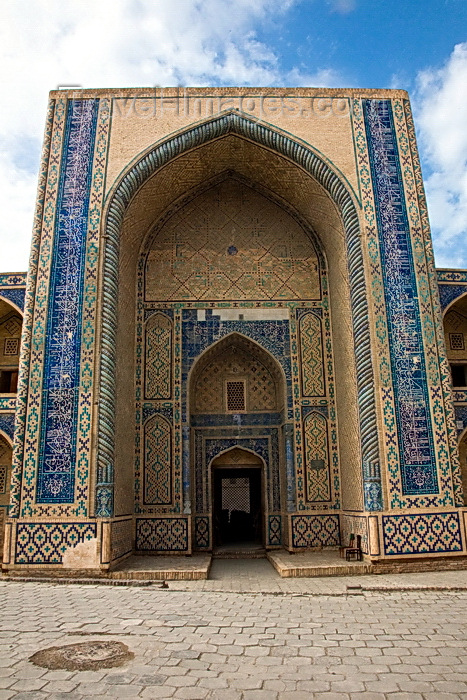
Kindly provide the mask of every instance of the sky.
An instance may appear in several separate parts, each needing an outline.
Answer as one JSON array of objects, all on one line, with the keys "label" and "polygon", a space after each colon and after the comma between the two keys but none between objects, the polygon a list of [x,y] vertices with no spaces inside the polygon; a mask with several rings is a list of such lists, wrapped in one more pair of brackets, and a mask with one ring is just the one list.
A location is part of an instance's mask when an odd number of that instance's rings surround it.
[{"label": "sky", "polygon": [[425,182],[437,266],[467,268],[467,0],[224,0],[26,0],[3,0],[0,6],[0,72],[2,87],[0,118],[0,272],[27,270],[39,160],[49,90],[62,86],[99,87],[206,86],[249,86],[402,88],[410,91]]}]

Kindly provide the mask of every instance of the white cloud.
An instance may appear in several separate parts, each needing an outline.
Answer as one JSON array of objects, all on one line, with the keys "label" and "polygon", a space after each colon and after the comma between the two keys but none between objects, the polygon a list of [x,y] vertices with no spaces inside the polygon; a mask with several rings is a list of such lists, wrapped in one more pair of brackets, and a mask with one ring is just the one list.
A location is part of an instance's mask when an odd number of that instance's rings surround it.
[{"label": "white cloud", "polygon": [[48,92],[60,85],[91,87],[123,87],[165,85],[269,85],[294,84],[337,85],[337,76],[331,71],[302,72],[299,68],[284,74],[276,49],[259,42],[256,28],[283,20],[288,9],[299,0],[156,0],[82,0],[78,3],[59,0],[17,0],[0,4],[0,52],[3,104],[0,113],[0,189],[2,200],[2,222],[0,226],[0,270],[27,269],[35,192],[35,184]]},{"label": "white cloud", "polygon": [[332,7],[332,11],[342,14],[347,14],[351,12],[356,9],[356,0],[328,0],[328,4]]},{"label": "white cloud", "polygon": [[441,267],[467,267],[467,43],[457,44],[446,64],[442,68],[425,70],[418,75],[418,83],[414,102],[416,122],[419,130],[419,144],[426,177],[425,182],[437,264]]}]

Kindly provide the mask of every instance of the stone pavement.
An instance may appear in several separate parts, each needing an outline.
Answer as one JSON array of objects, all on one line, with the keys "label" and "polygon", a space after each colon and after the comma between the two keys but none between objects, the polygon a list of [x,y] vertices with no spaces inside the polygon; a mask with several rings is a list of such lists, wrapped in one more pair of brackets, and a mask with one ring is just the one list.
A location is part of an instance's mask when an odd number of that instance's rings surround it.
[{"label": "stone pavement", "polygon": [[[467,670],[465,659],[467,633],[467,572],[456,572],[317,579],[281,579],[265,560],[214,562],[211,581],[170,582],[168,590],[154,585],[142,587],[117,587],[100,583],[59,585],[48,582],[0,581],[0,700],[66,700],[138,698],[179,698],[189,700],[450,700],[458,697],[467,700]],[[123,667],[96,671],[53,671],[35,666],[27,659],[40,649],[90,640],[113,640],[125,643],[136,656]]]}]

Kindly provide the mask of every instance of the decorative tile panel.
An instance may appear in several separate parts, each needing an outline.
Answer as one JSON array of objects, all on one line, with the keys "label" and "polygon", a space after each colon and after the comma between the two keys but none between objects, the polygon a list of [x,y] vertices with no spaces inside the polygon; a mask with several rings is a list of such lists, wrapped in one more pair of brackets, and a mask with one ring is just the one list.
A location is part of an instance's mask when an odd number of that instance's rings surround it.
[{"label": "decorative tile panel", "polygon": [[439,512],[437,513],[426,513],[388,516],[382,516],[383,528],[384,551],[386,555],[442,554],[443,553],[462,552],[461,530],[458,512]]},{"label": "decorative tile panel", "polygon": [[453,391],[453,401],[456,402],[463,403],[467,403],[467,390],[463,390],[455,389]]},{"label": "decorative tile panel", "polygon": [[338,546],[340,542],[339,525],[339,515],[291,515],[292,539],[292,546],[298,548],[305,548],[325,546]]},{"label": "decorative tile panel", "polygon": [[172,483],[172,430],[170,425],[163,417],[156,415],[147,421],[144,427],[145,452],[144,473],[144,503],[150,505],[169,505],[172,501],[171,487]]},{"label": "decorative tile panel", "polygon": [[308,502],[324,502],[331,500],[331,494],[329,464],[328,434],[327,421],[325,417],[317,412],[312,412],[306,419],[304,425],[305,453],[306,477],[306,493]]},{"label": "decorative tile panel", "polygon": [[136,549],[140,551],[188,551],[188,520],[183,518],[136,518]]},{"label": "decorative tile panel", "polygon": [[[6,494],[7,490],[7,489],[8,464],[1,464],[0,462],[0,494]],[[0,451],[1,449],[1,442],[0,444]],[[1,459],[1,452],[0,454],[0,461]]]},{"label": "decorative tile panel", "polygon": [[[414,256],[419,294],[424,344],[427,361],[427,370],[436,447],[435,453],[440,483],[440,495],[437,500],[437,505],[445,508],[454,505],[463,506],[462,483],[458,455],[454,416],[452,406],[450,373],[444,346],[444,337],[439,298],[438,282],[431,239],[430,228],[421,167],[416,143],[415,128],[409,100],[396,101],[395,115],[400,155],[403,165],[406,201],[412,203],[407,207],[410,217]],[[428,504],[423,497],[418,497],[418,506],[424,509]],[[408,498],[408,506],[412,499]],[[418,209],[413,203],[418,203]]]},{"label": "decorative tile panel", "polygon": [[166,315],[157,313],[150,317],[146,324],[145,331],[145,399],[170,399],[172,395],[172,323]]},{"label": "decorative tile panel", "polygon": [[438,493],[439,488],[436,469],[425,363],[425,354],[422,340],[421,321],[409,227],[390,101],[364,100],[365,120],[380,237],[385,302],[386,302],[397,428],[397,438],[400,448],[400,465],[403,493],[407,495],[413,494]]},{"label": "decorative tile panel", "polygon": [[26,273],[0,273],[0,288],[5,288],[22,286],[26,286]]},{"label": "decorative tile panel", "polygon": [[205,549],[210,548],[210,518],[207,516],[196,516],[194,520],[195,524],[195,547],[198,549]]},{"label": "decorative tile panel", "polygon": [[5,288],[0,285],[0,298],[4,298],[5,300],[13,302],[20,310],[24,310],[25,295],[26,291],[25,288]]},{"label": "decorative tile panel", "polygon": [[448,282],[459,282],[463,283],[467,285],[467,270],[451,269],[440,269],[436,270],[437,283]]},{"label": "decorative tile panel", "polygon": [[63,521],[62,522],[18,523],[17,527],[15,560],[15,564],[61,564],[65,550],[96,537],[97,523],[76,522],[72,523]]},{"label": "decorative tile panel", "polygon": [[281,515],[270,515],[268,518],[268,528],[267,541],[269,546],[282,546],[282,519]]},{"label": "decorative tile panel", "polygon": [[323,354],[321,320],[313,313],[308,313],[301,316],[299,321],[300,335],[302,379],[302,396],[308,397],[325,396],[324,368],[324,359]]},{"label": "decorative tile panel", "polygon": [[98,102],[94,100],[69,101],[67,116],[61,178],[58,198],[56,227],[49,295],[49,311],[45,333],[45,355],[41,439],[38,468],[36,498],[38,503],[73,503],[75,498],[75,471],[81,342],[81,320],[88,213]]}]

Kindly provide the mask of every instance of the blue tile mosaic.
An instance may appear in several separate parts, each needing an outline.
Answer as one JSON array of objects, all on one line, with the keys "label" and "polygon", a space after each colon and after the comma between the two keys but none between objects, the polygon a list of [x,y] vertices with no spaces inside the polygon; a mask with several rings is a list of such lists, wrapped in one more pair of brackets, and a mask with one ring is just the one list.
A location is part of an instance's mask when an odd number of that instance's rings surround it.
[{"label": "blue tile mosaic", "polygon": [[462,427],[457,426],[457,430],[458,436],[462,433],[467,426],[467,405],[460,406],[456,405],[454,408],[455,412],[456,423],[462,424]]},{"label": "blue tile mosaic", "polygon": [[437,553],[462,552],[461,530],[458,512],[444,512],[440,513],[426,513],[399,515],[383,516],[382,521],[383,531],[384,551],[386,555],[401,555]]},{"label": "blue tile mosaic", "polygon": [[442,310],[444,311],[450,303],[463,295],[467,293],[467,285],[450,285],[438,284],[441,306]]},{"label": "blue tile mosaic", "polygon": [[62,564],[64,553],[69,549],[79,544],[90,540],[96,537],[97,529],[97,523],[81,522],[72,522],[62,521],[59,522],[19,523],[17,529],[15,559],[15,564],[33,564],[37,565],[50,564]]},{"label": "blue tile mosaic", "polygon": [[14,303],[19,309],[24,310],[25,292],[26,292],[25,288],[16,288],[18,289],[10,288],[4,288],[0,287],[0,296]]},{"label": "blue tile mosaic", "polygon": [[14,435],[15,413],[0,413],[0,430],[6,433],[11,440],[13,440]]},{"label": "blue tile mosaic", "polygon": [[37,503],[70,503],[74,502],[75,458],[80,367],[82,298],[89,200],[98,106],[98,100],[69,100],[62,158],[49,293],[49,306],[46,336],[42,407],[42,419],[36,497]]},{"label": "blue tile mosaic", "polygon": [[439,491],[433,442],[420,312],[411,242],[397,142],[394,127],[391,102],[387,100],[364,100],[364,114],[378,224],[386,305],[400,457],[400,465],[403,493],[409,495],[435,493]]},{"label": "blue tile mosaic", "polygon": [[170,423],[173,419],[173,406],[171,402],[165,402],[160,404],[146,403],[143,404],[142,411],[143,423],[149,418],[154,415],[157,414],[163,415]]},{"label": "blue tile mosaic", "polygon": [[247,413],[243,414],[222,414],[218,415],[212,414],[198,414],[191,416],[191,420],[190,424],[194,427],[230,427],[257,426],[280,425],[282,422],[280,413],[264,413],[258,414]]}]

